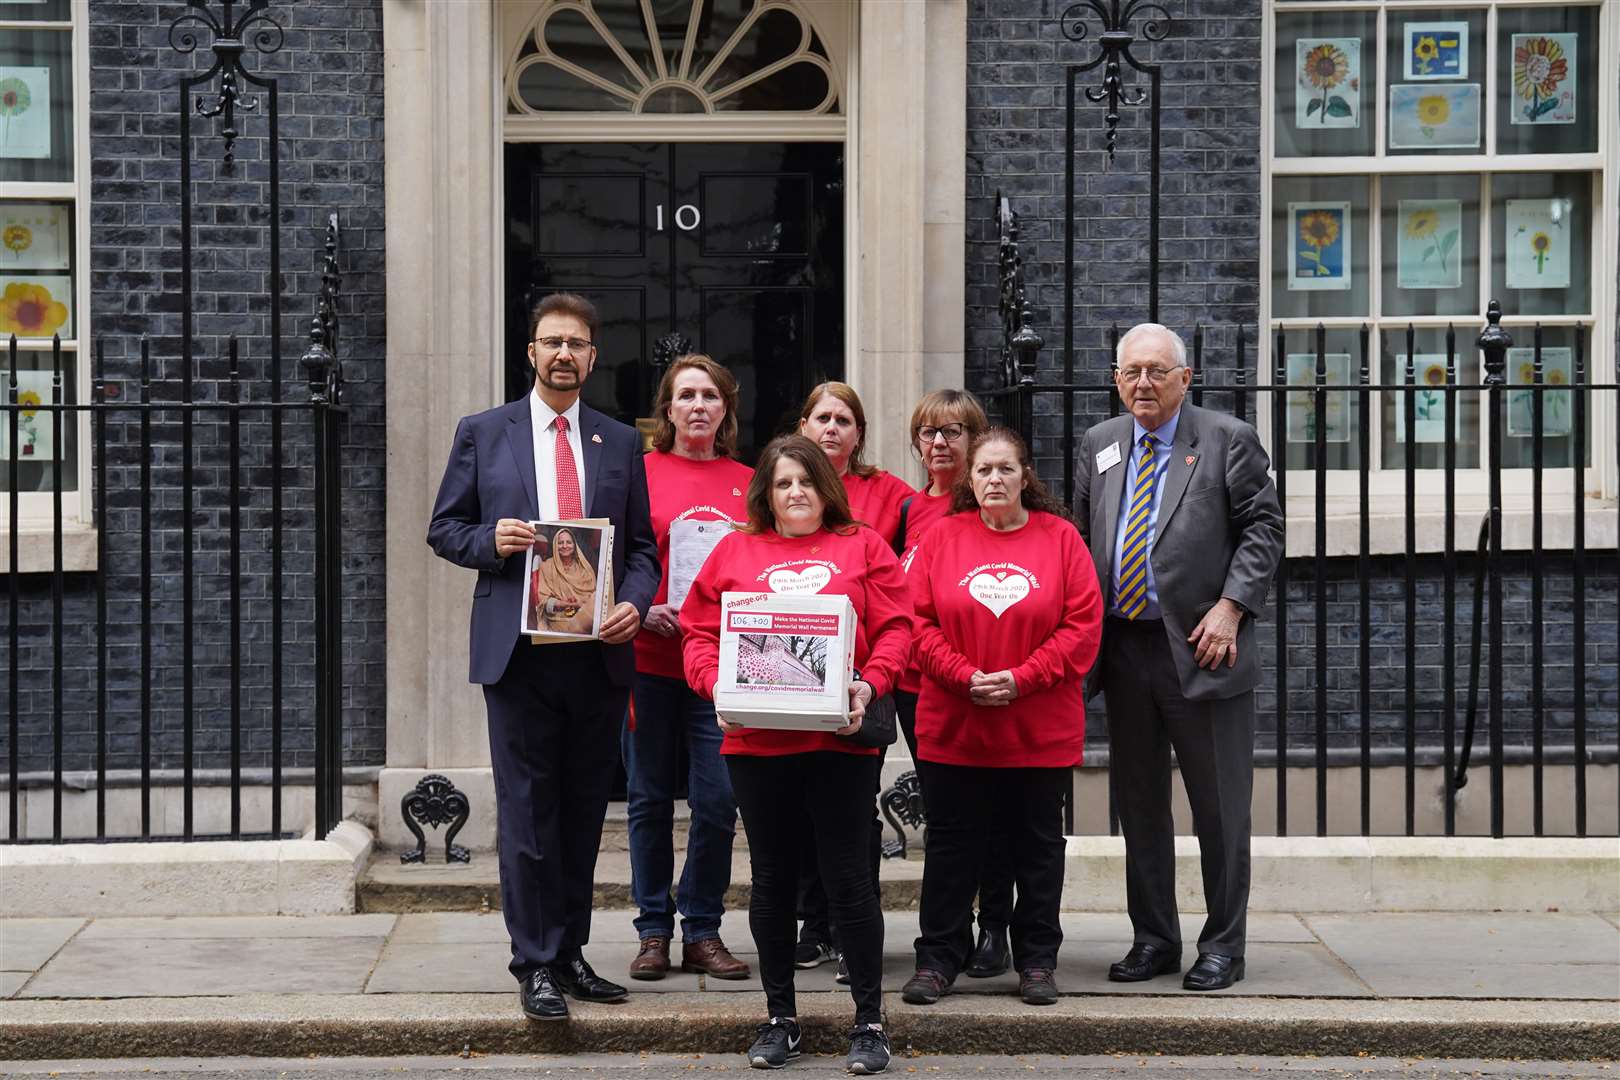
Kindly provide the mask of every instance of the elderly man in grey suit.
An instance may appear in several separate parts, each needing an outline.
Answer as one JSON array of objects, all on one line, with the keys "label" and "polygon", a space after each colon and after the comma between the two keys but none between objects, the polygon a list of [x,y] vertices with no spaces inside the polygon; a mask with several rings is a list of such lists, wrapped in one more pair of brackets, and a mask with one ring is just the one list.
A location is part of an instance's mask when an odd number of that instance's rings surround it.
[{"label": "elderly man in grey suit", "polygon": [[1116,384],[1127,413],[1089,429],[1078,452],[1075,513],[1092,553],[1107,602],[1102,651],[1088,679],[1088,695],[1102,688],[1107,705],[1111,779],[1126,847],[1127,902],[1135,939],[1126,957],[1109,968],[1112,981],[1141,981],[1181,970],[1181,940],[1175,895],[1170,750],[1174,748],[1198,836],[1208,915],[1183,986],[1195,990],[1225,989],[1244,977],[1256,685],[1262,677],[1252,630],[1284,546],[1284,524],[1266,456],[1251,425],[1183,402],[1191,379],[1181,338],[1162,325],[1147,323],[1132,328],[1118,343]]}]

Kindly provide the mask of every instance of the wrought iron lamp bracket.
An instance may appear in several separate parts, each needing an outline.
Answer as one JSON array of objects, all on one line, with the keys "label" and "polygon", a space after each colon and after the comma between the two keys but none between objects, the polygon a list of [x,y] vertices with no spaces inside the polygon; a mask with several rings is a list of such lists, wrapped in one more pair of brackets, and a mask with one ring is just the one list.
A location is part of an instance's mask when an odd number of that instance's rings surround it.
[{"label": "wrought iron lamp bracket", "polygon": [[[1140,106],[1150,101],[1147,87],[1126,87],[1123,77],[1124,67],[1146,74],[1157,75],[1159,65],[1142,63],[1132,53],[1131,46],[1138,39],[1154,42],[1164,40],[1171,31],[1173,20],[1166,9],[1150,0],[1082,0],[1066,8],[1059,20],[1061,32],[1071,41],[1082,42],[1091,37],[1086,19],[1094,14],[1103,29],[1096,39],[1099,51],[1093,58],[1076,69],[1082,73],[1103,67],[1102,85],[1085,89],[1086,100],[1099,104],[1106,103],[1105,126],[1107,159],[1111,164],[1115,156],[1121,106]],[[1139,16],[1141,20],[1139,33],[1131,27]]]},{"label": "wrought iron lamp bracket", "polygon": [[337,211],[329,212],[322,266],[322,285],[310,329],[310,345],[299,361],[306,371],[312,400],[337,408],[342,408],[345,385],[341,361],[337,358],[338,326],[336,302],[342,284],[337,259],[339,219]]},{"label": "wrought iron lamp bracket", "polygon": [[266,11],[270,0],[249,0],[239,18],[235,18],[236,0],[221,0],[222,10],[218,18],[209,9],[209,0],[187,0],[188,10],[175,18],[169,28],[170,46],[183,55],[193,53],[199,47],[199,33],[206,33],[211,39],[209,46],[215,57],[213,65],[201,76],[185,83],[207,83],[218,73],[220,80],[219,91],[197,95],[196,104],[197,113],[205,118],[221,118],[220,133],[224,141],[223,169],[228,172],[234,165],[234,144],[240,133],[235,126],[236,110],[252,111],[258,109],[258,101],[244,96],[241,82],[263,83],[245,70],[242,60],[250,40],[255,51],[264,54],[278,52],[284,43],[285,31]]}]

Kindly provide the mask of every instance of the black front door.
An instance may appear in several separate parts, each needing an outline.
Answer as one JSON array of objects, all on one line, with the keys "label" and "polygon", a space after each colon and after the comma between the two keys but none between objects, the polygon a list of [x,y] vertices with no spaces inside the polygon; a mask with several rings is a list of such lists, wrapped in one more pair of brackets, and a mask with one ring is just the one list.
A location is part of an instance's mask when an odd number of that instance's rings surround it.
[{"label": "black front door", "polygon": [[731,369],[741,384],[741,457],[751,462],[761,445],[792,422],[808,388],[826,378],[843,378],[843,161],[841,144],[801,143],[639,144],[511,144],[506,148],[508,352],[507,398],[516,399],[533,384],[523,353],[529,307],[546,292],[577,291],[597,304],[603,319],[597,367],[584,392],[587,403],[627,423],[649,416],[655,386],[655,342],[674,331]]}]

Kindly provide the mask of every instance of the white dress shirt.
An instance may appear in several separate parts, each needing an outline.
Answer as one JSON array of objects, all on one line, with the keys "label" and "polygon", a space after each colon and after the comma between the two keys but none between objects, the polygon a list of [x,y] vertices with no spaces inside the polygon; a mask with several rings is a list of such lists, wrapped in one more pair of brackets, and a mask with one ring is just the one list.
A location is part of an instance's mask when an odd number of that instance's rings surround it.
[{"label": "white dress shirt", "polygon": [[[556,431],[553,424],[559,414],[543,401],[536,390],[529,395],[537,488],[537,504],[541,520],[560,521],[557,497],[555,451]],[[578,398],[561,414],[568,423],[567,439],[572,450],[575,468],[579,471],[582,513],[588,512],[589,493],[585,485],[579,417],[580,411]]]}]

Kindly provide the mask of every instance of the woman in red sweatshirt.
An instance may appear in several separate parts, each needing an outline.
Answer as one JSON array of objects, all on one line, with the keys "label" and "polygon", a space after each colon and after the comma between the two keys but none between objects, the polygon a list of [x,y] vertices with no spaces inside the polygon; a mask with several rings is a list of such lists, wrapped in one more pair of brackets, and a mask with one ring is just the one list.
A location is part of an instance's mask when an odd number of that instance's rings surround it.
[{"label": "woman in red sweatshirt", "polygon": [[[822,448],[843,484],[854,519],[871,528],[899,552],[898,530],[902,504],[915,493],[903,480],[863,461],[867,430],[865,412],[857,392],[845,382],[829,381],[816,385],[806,397],[801,413],[799,432]],[[827,894],[814,864],[805,866],[800,884],[800,914],[805,922],[794,959],[800,968],[813,968],[828,959],[837,958],[841,946],[836,925],[830,924]],[[871,826],[870,870],[874,882],[878,881],[884,827],[877,813],[875,786]],[[845,963],[840,960],[835,981],[842,983],[849,981]]]},{"label": "woman in red sweatshirt", "polygon": [[932,1004],[947,991],[973,950],[972,902],[992,836],[1010,846],[1018,897],[1011,921],[1011,944],[1024,1002],[1054,1004],[1058,993],[1052,975],[1062,937],[1058,916],[1063,873],[1062,797],[1082,756],[1085,726],[1082,684],[1100,645],[1103,607],[1094,564],[1078,531],[1037,479],[1022,440],[1006,428],[993,428],[974,442],[953,506],[959,511],[935,524],[923,538],[909,574],[917,617],[917,652],[924,675],[917,713],[918,771],[930,817],[916,947],[916,971],[901,993],[909,1004]]},{"label": "woman in red sweatshirt", "polygon": [[[857,615],[850,725],[834,733],[744,728],[722,722],[725,758],[748,838],[752,878],[749,918],[770,1015],[747,1054],[757,1067],[779,1066],[798,1052],[800,1032],[795,1018],[794,965],[797,882],[801,858],[816,859],[842,936],[856,1009],[849,1064],[852,1072],[879,1072],[890,1056],[881,1021],[882,911],[867,861],[872,805],[880,760],[876,750],[849,743],[867,703],[893,689],[911,649],[911,606],[905,578],[889,545],[869,529],[855,527],[839,480],[822,449],[799,435],[775,438],[763,452],[747,492],[748,524],[720,542],[694,581],[681,612],[685,671],[689,686],[711,701],[719,675],[720,599],[724,592],[816,593],[848,596]],[[807,818],[813,823],[814,847],[809,849],[800,824]]]},{"label": "woman in red sweatshirt", "polygon": [[[712,547],[746,517],[744,494],[753,471],[731,457],[737,445],[739,386],[729,371],[706,355],[690,354],[677,359],[664,374],[655,397],[653,450],[644,457],[652,518],[663,575],[635,642],[634,720],[628,719],[620,741],[627,780],[627,811],[633,894],[640,948],[628,971],[633,979],[657,980],[668,971],[677,909],[681,917],[681,969],[724,979],[747,979],[750,967],[730,953],[720,938],[724,894],[730,885],[736,809],[728,774],[722,762],[713,706],[686,686],[678,616],[686,593]],[[691,821],[678,891],[674,887],[674,806],[681,747],[685,747]]]}]

